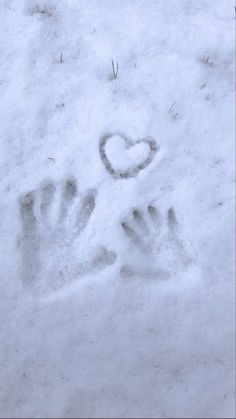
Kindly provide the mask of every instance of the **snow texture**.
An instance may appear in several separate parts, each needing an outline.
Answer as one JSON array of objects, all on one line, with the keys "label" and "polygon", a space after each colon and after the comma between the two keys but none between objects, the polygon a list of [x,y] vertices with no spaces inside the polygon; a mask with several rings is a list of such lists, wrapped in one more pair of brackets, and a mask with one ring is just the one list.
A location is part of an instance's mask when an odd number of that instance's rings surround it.
[{"label": "snow texture", "polygon": [[0,228],[1,303],[0,308],[0,417],[59,417],[90,418],[100,417],[217,418],[234,417],[235,350],[234,293],[234,178],[234,41],[235,7],[231,0],[35,0],[0,0],[0,209],[1,213]]}]

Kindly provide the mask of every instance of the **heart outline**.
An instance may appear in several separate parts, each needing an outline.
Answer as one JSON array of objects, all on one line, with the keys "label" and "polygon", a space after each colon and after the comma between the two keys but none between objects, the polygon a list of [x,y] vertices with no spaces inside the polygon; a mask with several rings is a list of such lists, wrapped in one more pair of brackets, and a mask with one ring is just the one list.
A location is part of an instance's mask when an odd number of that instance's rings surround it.
[{"label": "heart outline", "polygon": [[[126,136],[123,133],[118,132],[114,133],[107,133],[102,136],[100,140],[99,146],[99,150],[100,156],[105,168],[112,177],[116,179],[125,179],[129,178],[134,177],[142,170],[152,163],[157,152],[158,152],[159,148],[154,140],[150,137],[143,139],[138,140],[134,142],[132,141]],[[148,144],[149,148],[149,152],[147,158],[141,163],[134,168],[124,171],[118,171],[113,168],[111,163],[106,154],[106,145],[110,138],[117,135],[120,136],[124,140],[126,149],[129,149],[137,144],[144,143]]]}]

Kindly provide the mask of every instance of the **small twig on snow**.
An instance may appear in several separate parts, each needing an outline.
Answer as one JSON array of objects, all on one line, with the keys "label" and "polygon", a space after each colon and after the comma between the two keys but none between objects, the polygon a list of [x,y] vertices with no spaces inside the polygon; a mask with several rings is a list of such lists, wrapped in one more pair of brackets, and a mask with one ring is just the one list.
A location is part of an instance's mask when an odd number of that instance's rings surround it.
[{"label": "small twig on snow", "polygon": [[176,101],[174,101],[172,105],[168,111],[169,112],[171,112],[176,103]]},{"label": "small twig on snow", "polygon": [[44,7],[45,11],[49,18],[50,16],[51,18],[52,14],[51,11],[50,13],[45,2],[44,3]]},{"label": "small twig on snow", "polygon": [[116,70],[115,67],[114,62],[112,58],[111,62],[112,60],[112,67],[113,75],[113,79],[116,79],[118,75],[118,72],[119,68],[118,61],[116,64]]}]

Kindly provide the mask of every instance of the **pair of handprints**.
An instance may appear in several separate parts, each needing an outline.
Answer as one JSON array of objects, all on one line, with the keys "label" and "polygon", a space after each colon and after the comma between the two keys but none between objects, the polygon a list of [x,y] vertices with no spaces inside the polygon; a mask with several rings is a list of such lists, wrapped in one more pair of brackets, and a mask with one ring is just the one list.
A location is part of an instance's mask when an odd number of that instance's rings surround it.
[{"label": "pair of handprints", "polygon": [[[112,265],[117,264],[117,253],[103,246],[97,246],[92,249],[86,249],[86,241],[84,235],[96,209],[96,203],[97,189],[89,190],[81,195],[78,190],[77,183],[73,176],[64,181],[63,185],[57,185],[51,181],[44,182],[39,188],[26,194],[20,198],[20,211],[22,226],[22,233],[20,243],[22,254],[21,276],[24,285],[37,292],[50,292],[58,290],[91,273],[98,273]],[[119,267],[120,277],[126,279],[142,278],[149,280],[165,280],[171,277],[177,271],[185,269],[192,261],[180,236],[180,230],[174,208],[170,208],[163,215],[153,203],[148,203],[146,207],[132,208],[125,218],[117,223],[124,237],[133,248],[132,257],[124,257],[124,262]],[[141,170],[151,163],[157,150],[152,139],[150,145],[149,162],[127,172],[123,178],[134,176]],[[108,140],[108,136],[102,138],[100,145],[100,153],[105,154],[104,139]],[[118,178],[118,173],[107,169],[113,177]]]}]

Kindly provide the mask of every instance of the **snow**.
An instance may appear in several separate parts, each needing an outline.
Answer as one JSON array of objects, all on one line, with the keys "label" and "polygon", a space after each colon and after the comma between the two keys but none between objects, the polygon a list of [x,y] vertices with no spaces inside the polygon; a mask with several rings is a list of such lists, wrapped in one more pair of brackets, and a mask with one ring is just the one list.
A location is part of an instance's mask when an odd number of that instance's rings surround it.
[{"label": "snow", "polygon": [[[2,0],[0,4],[0,195],[0,264],[1,268],[0,341],[0,417],[138,417],[234,417],[235,350],[234,291],[234,134],[234,33],[235,17],[234,4],[229,0],[214,1],[206,0],[66,0]],[[113,77],[111,59],[119,65],[117,77]]]},{"label": "snow", "polygon": [[149,152],[148,144],[143,142],[137,143],[133,146],[127,147],[124,138],[119,135],[114,135],[110,137],[110,138],[105,151],[109,161],[113,162],[113,167],[116,172],[126,172],[130,170],[134,169],[135,166],[139,166],[143,161],[147,160]]}]

